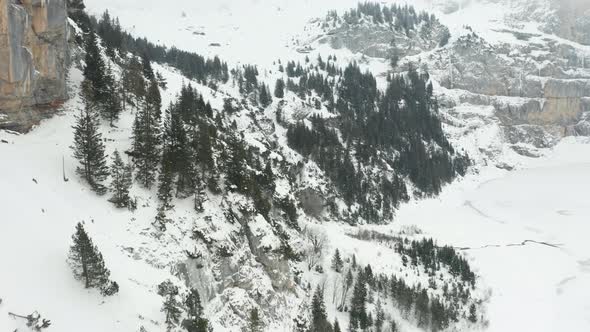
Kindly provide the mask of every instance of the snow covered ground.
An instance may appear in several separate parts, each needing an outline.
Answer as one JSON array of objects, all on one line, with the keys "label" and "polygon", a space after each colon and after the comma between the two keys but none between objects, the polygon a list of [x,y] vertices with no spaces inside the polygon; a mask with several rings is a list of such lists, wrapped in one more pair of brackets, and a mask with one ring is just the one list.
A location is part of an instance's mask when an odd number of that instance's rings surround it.
[{"label": "snow covered ground", "polygon": [[[79,330],[81,324],[93,323],[84,327],[86,331],[135,331],[140,324],[160,319],[161,298],[154,292],[154,285],[170,277],[167,270],[157,268],[128,254],[124,247],[141,246],[143,229],[149,227],[155,207],[143,207],[132,213],[115,209],[104,199],[96,197],[72,173],[75,164],[69,149],[73,110],[44,122],[31,133],[19,137],[2,131],[0,138],[9,142],[0,144],[2,184],[0,195],[3,219],[0,225],[0,260],[2,264],[0,291],[0,331],[10,331],[19,325],[5,311],[27,314],[35,310],[54,321],[54,330],[67,332]],[[590,212],[586,191],[590,182],[590,140],[570,138],[565,140],[544,158],[532,159],[519,170],[508,172],[491,166],[447,187],[440,197],[406,204],[398,213],[397,224],[373,227],[381,232],[396,231],[414,224],[441,243],[463,247],[484,284],[493,290],[488,307],[489,331],[588,331],[590,327],[590,253],[588,216]],[[121,293],[115,297],[103,299],[74,280],[65,261],[74,224],[83,220],[102,251],[116,281],[121,285]],[[345,253],[355,253],[361,264],[371,263],[387,271],[387,261],[388,250],[343,236],[351,229],[333,224],[324,225],[332,247],[339,247]],[[65,156],[68,182],[62,180],[61,156]],[[117,138],[119,144],[125,145],[124,138]]]},{"label": "snow covered ground", "polygon": [[[114,209],[104,198],[98,198],[74,174],[75,162],[71,156],[73,114],[77,105],[75,99],[67,104],[68,111],[44,122],[29,134],[19,136],[0,131],[0,138],[9,143],[0,143],[0,296],[0,331],[12,331],[20,324],[8,316],[7,311],[29,315],[34,309],[54,322],[51,331],[65,332],[84,331],[136,331],[140,325],[155,325],[162,320],[161,300],[153,286],[171,276],[168,270],[160,268],[158,261],[136,260],[128,248],[151,248],[155,257],[167,251],[157,243],[145,244],[153,238],[146,236],[157,207],[149,199],[134,213]],[[401,207],[394,225],[371,227],[382,232],[396,231],[414,225],[439,242],[462,248],[484,283],[493,291],[486,309],[490,332],[516,331],[590,331],[590,224],[588,220],[590,209],[586,192],[590,184],[590,140],[569,138],[538,159],[519,159],[518,170],[509,172],[490,165],[445,188],[440,197],[412,202]],[[306,55],[296,52],[297,38],[310,20],[332,9],[345,9],[355,6],[355,0],[274,0],[268,1],[246,0],[203,1],[183,0],[172,3],[158,0],[85,0],[91,12],[98,15],[107,8],[132,32],[166,44],[208,55],[218,54],[232,63],[255,63],[267,68],[276,59],[301,59]],[[65,260],[75,224],[82,220],[102,252],[115,280],[121,285],[121,292],[115,297],[103,299],[75,282]],[[328,232],[331,246],[357,255],[361,264],[381,262],[381,269],[395,268],[400,263],[387,261],[388,251],[344,236],[350,229],[337,224],[322,225]],[[491,2],[487,6],[487,20],[482,20],[476,8],[467,9],[470,24],[488,39],[503,38],[493,30],[502,14],[500,7]],[[104,128],[110,147],[126,148],[129,143],[128,132],[133,116],[127,112],[118,131]],[[158,67],[169,79],[169,92],[164,95],[164,106],[180,88],[182,77]],[[440,18],[453,29],[459,29],[459,13]],[[418,8],[436,8],[441,1],[416,1]],[[475,137],[473,149],[483,140],[498,137],[488,133]],[[221,99],[206,95],[215,109],[221,107]],[[62,180],[62,157],[70,181]],[[73,70],[73,80],[79,79],[80,72]],[[150,197],[150,192],[140,192],[141,197]]]},{"label": "snow covered ground", "polygon": [[590,229],[588,218],[590,214],[587,191],[590,184],[590,140],[582,138],[568,138],[561,142],[548,156],[538,159],[533,159],[521,169],[510,172],[494,169],[486,169],[446,188],[439,198],[407,204],[398,212],[398,220],[403,224],[417,225],[429,236],[458,247],[469,248],[464,250],[486,285],[492,288],[492,294],[488,308],[489,331],[590,331],[590,244],[587,239]]}]

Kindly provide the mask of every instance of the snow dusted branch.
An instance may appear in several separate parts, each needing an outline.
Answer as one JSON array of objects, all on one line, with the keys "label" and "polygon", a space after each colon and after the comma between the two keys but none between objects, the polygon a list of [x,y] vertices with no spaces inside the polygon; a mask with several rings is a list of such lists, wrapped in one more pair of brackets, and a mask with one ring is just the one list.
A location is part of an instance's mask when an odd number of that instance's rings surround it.
[{"label": "snow dusted branch", "polygon": [[41,331],[44,329],[48,328],[51,324],[50,320],[42,318],[40,314],[36,311],[34,311],[34,312],[26,316],[20,315],[10,312],[8,313],[10,317],[23,319],[27,321],[26,326],[31,328],[34,331]]}]

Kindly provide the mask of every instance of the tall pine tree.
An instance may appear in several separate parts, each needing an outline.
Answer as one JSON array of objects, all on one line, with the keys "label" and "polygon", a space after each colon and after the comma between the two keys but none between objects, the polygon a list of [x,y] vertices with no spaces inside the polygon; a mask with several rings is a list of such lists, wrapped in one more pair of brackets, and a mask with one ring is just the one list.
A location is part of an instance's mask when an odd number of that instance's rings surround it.
[{"label": "tall pine tree", "polygon": [[171,163],[165,154],[162,161],[162,169],[159,176],[158,192],[157,195],[161,202],[161,208],[164,210],[168,210],[173,207],[172,203],[173,193],[172,195],[174,177],[173,170]]},{"label": "tall pine tree", "polygon": [[203,309],[201,305],[200,295],[196,289],[191,289],[184,302],[185,306],[187,309],[187,318],[183,320],[182,325],[188,332],[208,332],[208,321],[203,316]]},{"label": "tall pine tree", "polygon": [[182,312],[180,308],[180,304],[176,298],[176,293],[172,293],[166,295],[161,311],[165,313],[165,322],[167,326],[167,331],[170,331],[179,324],[180,318]]},{"label": "tall pine tree", "polygon": [[160,152],[159,143],[160,135],[159,114],[160,110],[156,104],[148,104],[144,107],[137,111],[133,127],[133,145],[134,161],[137,171],[136,178],[145,188],[150,188],[156,179],[157,170],[157,166],[160,160]]},{"label": "tall pine tree", "polygon": [[92,241],[86,232],[82,224],[78,223],[76,227],[76,233],[72,236],[73,242],[68,257],[68,261],[73,271],[75,278],[84,282],[86,288],[99,288],[104,295],[112,295],[118,291],[118,284],[109,280],[110,272],[106,267],[102,255]]},{"label": "tall pine tree", "polygon": [[118,90],[119,85],[116,82],[111,69],[109,64],[105,76],[105,90],[104,103],[101,107],[102,113],[104,117],[108,120],[111,126],[113,126],[114,121],[118,120],[119,116],[122,111],[122,105]]},{"label": "tall pine tree", "polygon": [[254,308],[250,310],[250,312],[248,326],[248,332],[261,332],[262,330],[262,323],[260,319],[258,308]]},{"label": "tall pine tree", "polygon": [[341,272],[343,267],[343,262],[340,253],[338,249],[336,249],[332,260],[332,264],[331,267],[337,272]]},{"label": "tall pine tree", "polygon": [[310,332],[328,332],[332,331],[332,325],[328,322],[327,317],[326,309],[324,301],[322,287],[321,289],[318,284],[314,293],[312,300],[311,311],[312,319]]},{"label": "tall pine tree", "polygon": [[96,34],[93,31],[87,34],[85,42],[85,65],[83,71],[84,79],[89,82],[86,99],[96,104],[102,104],[106,102],[108,80],[107,73],[107,69],[98,47]]},{"label": "tall pine tree", "polygon": [[80,110],[80,114],[76,118],[76,123],[74,127],[74,144],[71,148],[73,149],[75,158],[81,163],[76,172],[81,175],[90,185],[94,191],[101,195],[106,192],[106,188],[101,182],[105,180],[108,175],[108,170],[105,153],[105,148],[101,134],[98,129],[100,120],[97,112],[91,109],[89,100],[84,100],[85,108]]},{"label": "tall pine tree", "polygon": [[278,78],[275,84],[274,96],[277,98],[283,98],[284,96],[285,83],[283,79],[282,78]]},{"label": "tall pine tree", "polygon": [[366,303],[367,291],[365,282],[362,270],[357,277],[357,281],[354,287],[351,301],[350,316],[350,326],[351,330],[359,328],[363,331],[368,325],[368,318],[366,308]]},{"label": "tall pine tree", "polygon": [[132,170],[131,166],[124,163],[118,151],[114,151],[113,159],[111,167],[111,185],[110,187],[113,193],[113,197],[109,200],[112,202],[118,207],[127,207],[130,201],[129,192],[132,185]]}]

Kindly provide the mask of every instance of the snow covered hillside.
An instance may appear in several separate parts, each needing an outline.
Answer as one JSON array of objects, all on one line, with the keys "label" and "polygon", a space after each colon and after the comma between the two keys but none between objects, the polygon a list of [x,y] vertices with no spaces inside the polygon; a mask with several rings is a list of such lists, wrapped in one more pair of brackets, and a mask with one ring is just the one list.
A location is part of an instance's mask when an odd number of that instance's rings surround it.
[{"label": "snow covered hillside", "polygon": [[[153,186],[143,186],[135,169],[127,210],[109,202],[112,192],[100,197],[76,170],[80,163],[71,153],[77,116],[86,106],[89,58],[81,44],[71,46],[73,63],[68,76],[69,99],[57,114],[25,134],[0,131],[0,331],[78,331],[201,332],[208,329],[186,323],[198,316],[211,331],[336,331],[336,321],[342,331],[548,331],[590,331],[590,253],[587,192],[590,180],[590,48],[583,33],[571,32],[586,27],[583,13],[574,15],[558,0],[422,0],[406,2],[415,7],[416,23],[390,24],[374,11],[375,6],[406,5],[404,1],[384,1],[356,11],[358,0],[221,0],[217,1],[85,0],[88,12],[99,19],[106,9],[134,37],[212,58],[199,67],[201,58],[145,45],[109,31],[110,23],[92,22],[100,38],[99,57],[113,73],[123,108],[113,127],[103,118],[98,129],[108,156],[120,151],[125,163],[138,167],[137,126],[149,100],[145,85],[155,87],[161,98]],[[119,292],[110,297],[74,278],[68,255],[77,223],[81,223],[101,253]],[[30,327],[23,317],[36,311],[52,323],[45,329]],[[192,313],[188,301],[196,291],[204,309]],[[135,92],[134,65],[145,94]],[[401,6],[392,22],[415,10]],[[78,25],[72,31],[80,41],[89,37]],[[166,163],[169,156],[185,156],[175,161],[187,169]]]}]

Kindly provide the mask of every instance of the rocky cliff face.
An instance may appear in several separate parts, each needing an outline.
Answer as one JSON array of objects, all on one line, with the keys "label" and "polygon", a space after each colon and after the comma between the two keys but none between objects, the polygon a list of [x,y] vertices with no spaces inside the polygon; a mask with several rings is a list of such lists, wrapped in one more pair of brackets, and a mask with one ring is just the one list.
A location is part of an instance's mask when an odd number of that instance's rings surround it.
[{"label": "rocky cliff face", "polygon": [[[310,23],[329,28],[317,32],[318,38],[311,38],[304,48],[311,49],[325,43],[335,49],[346,48],[360,56],[358,61],[382,63],[395,53],[400,59],[393,71],[403,73],[410,64],[428,72],[436,83],[435,90],[449,132],[457,133],[456,139],[468,141],[467,147],[474,144],[464,137],[479,132],[494,138],[483,141],[476,140],[478,147],[474,154],[487,154],[492,161],[502,150],[501,142],[507,143],[517,154],[536,155],[536,150],[553,146],[564,136],[590,134],[590,0],[429,0],[428,5],[437,12],[432,24],[417,24],[414,30],[396,32],[394,22],[390,27],[362,17],[354,24],[336,21],[331,14],[320,24]],[[476,18],[461,26],[455,24],[456,19],[463,16]],[[452,37],[444,47],[440,47],[446,37],[445,30],[451,32]],[[396,50],[392,48],[391,40],[395,40]],[[496,128],[482,133],[491,127]]]},{"label": "rocky cliff face", "polygon": [[0,0],[0,128],[22,131],[26,131],[41,119],[49,114],[66,99],[66,77],[68,58],[68,42],[69,36],[66,9],[66,0]]}]

